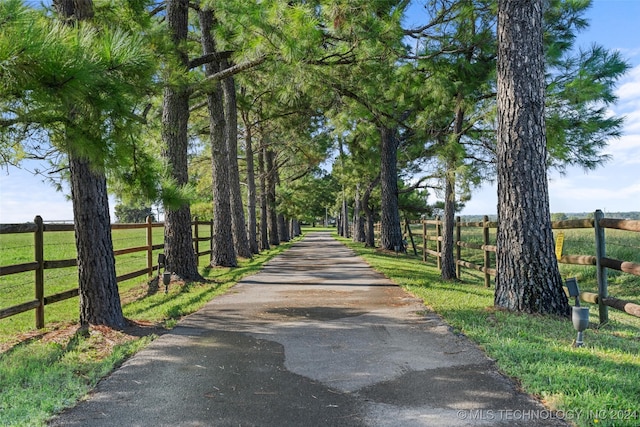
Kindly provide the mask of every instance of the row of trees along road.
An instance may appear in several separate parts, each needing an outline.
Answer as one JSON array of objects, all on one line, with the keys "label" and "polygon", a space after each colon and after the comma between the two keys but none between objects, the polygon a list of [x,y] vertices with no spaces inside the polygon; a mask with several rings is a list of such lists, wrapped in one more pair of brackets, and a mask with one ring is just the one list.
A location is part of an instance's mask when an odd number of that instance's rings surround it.
[{"label": "row of trees along road", "polygon": [[[600,153],[608,140],[619,135],[622,119],[606,115],[606,106],[615,101],[613,86],[628,67],[619,56],[594,45],[584,52],[574,49],[575,34],[587,25],[582,17],[589,0],[385,0],[247,1],[125,0],[93,4],[91,0],[54,0],[50,7],[31,7],[19,0],[6,0],[0,6],[0,155],[1,163],[18,165],[23,158],[49,160],[58,180],[70,182],[78,247],[81,323],[124,326],[115,278],[107,189],[125,205],[163,203],[165,210],[165,250],[171,271],[184,280],[201,280],[192,247],[191,216],[214,219],[212,266],[236,266],[238,257],[248,257],[299,232],[298,220],[312,221],[339,210],[340,231],[349,233],[349,204],[354,208],[354,239],[373,245],[373,222],[381,220],[381,248],[391,250],[402,244],[401,216],[430,211],[425,200],[430,191],[442,196],[446,232],[443,241],[443,279],[455,279],[453,260],[453,216],[481,181],[498,178],[499,201],[498,270],[495,304],[512,310],[566,315],[569,307],[562,291],[550,234],[546,169],[578,165],[591,170],[607,158]],[[422,23],[406,26],[409,12]],[[330,174],[319,166],[332,163]]]}]

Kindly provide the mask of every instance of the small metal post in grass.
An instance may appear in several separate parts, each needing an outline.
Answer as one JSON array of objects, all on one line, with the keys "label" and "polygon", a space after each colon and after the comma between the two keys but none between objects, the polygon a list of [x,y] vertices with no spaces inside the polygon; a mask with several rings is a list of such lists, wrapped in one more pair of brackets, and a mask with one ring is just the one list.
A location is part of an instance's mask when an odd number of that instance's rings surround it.
[{"label": "small metal post in grass", "polygon": [[587,329],[589,322],[589,307],[580,307],[580,292],[576,278],[569,278],[564,281],[570,297],[575,298],[575,305],[572,309],[572,323],[577,332],[577,338],[574,344],[575,347],[581,347],[584,345],[583,338],[583,332]]}]

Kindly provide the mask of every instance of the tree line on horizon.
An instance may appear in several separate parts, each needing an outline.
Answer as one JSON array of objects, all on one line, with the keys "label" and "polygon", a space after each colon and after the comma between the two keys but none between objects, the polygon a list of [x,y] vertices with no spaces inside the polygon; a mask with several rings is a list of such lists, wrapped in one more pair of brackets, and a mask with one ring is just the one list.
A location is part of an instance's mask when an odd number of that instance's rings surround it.
[{"label": "tree line on horizon", "polygon": [[[247,258],[298,233],[300,220],[312,221],[333,212],[344,236],[353,222],[354,239],[373,246],[373,223],[381,221],[381,247],[389,250],[402,243],[401,217],[432,211],[426,198],[436,196],[444,219],[442,279],[456,280],[453,253],[453,217],[482,181],[498,180],[498,234],[496,305],[521,312],[569,314],[553,251],[546,172],[550,167],[562,171],[569,165],[592,169],[608,159],[602,149],[621,132],[622,118],[608,115],[607,107],[615,101],[614,86],[628,67],[619,54],[594,45],[584,50],[574,47],[576,34],[588,25],[583,16],[591,0],[383,0],[245,1],[127,0],[94,3],[90,0],[54,0],[50,7],[34,7],[20,0],[7,0],[0,4],[0,163],[18,165],[23,158],[49,161],[52,181],[69,182],[76,231],[82,324],[125,325],[117,289],[109,220],[108,194],[115,194],[123,212],[162,204],[165,214],[165,252],[170,270],[186,281],[201,280],[192,246],[191,217],[213,218],[214,238],[210,266],[235,267],[238,257]],[[422,23],[409,27],[404,24],[410,7],[420,7]]]}]

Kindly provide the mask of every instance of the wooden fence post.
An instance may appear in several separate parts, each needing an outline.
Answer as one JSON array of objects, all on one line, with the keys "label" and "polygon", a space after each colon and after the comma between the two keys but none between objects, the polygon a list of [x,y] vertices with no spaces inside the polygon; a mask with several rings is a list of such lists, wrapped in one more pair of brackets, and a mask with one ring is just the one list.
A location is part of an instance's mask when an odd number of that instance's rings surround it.
[{"label": "wooden fence post", "polygon": [[214,231],[214,222],[213,217],[210,221],[210,256],[213,256],[213,249]]},{"label": "wooden fence post", "polygon": [[[490,276],[489,272],[490,264],[490,254],[486,247],[483,251],[484,255],[484,279],[485,287],[490,288]],[[489,245],[489,218],[486,214],[483,218],[483,243],[485,246]]]},{"label": "wooden fence post", "polygon": [[146,233],[147,255],[147,259],[148,277],[151,279],[153,276],[153,262],[154,264],[153,255],[153,237],[152,220],[151,216],[146,216]]},{"label": "wooden fence post", "polygon": [[427,248],[428,250],[427,241],[428,237],[426,220],[422,219],[422,229],[423,249],[423,262],[427,262]]},{"label": "wooden fence post", "polygon": [[194,246],[196,261],[196,266],[199,267],[199,241],[198,222],[198,218],[196,215],[193,219],[194,225]]},{"label": "wooden fence post", "polygon": [[435,216],[436,224],[436,241],[437,263],[437,267],[440,271],[441,269],[441,253],[442,249],[441,234],[442,234],[441,229],[442,229],[439,216]]},{"label": "wooden fence post", "polygon": [[456,250],[455,254],[456,276],[459,280],[461,276],[461,266],[458,261],[461,261],[461,247],[459,243],[461,240],[461,217],[457,215],[456,220],[456,235],[455,242]]},{"label": "wooden fence post", "polygon": [[602,264],[602,259],[606,256],[605,233],[604,228],[600,226],[599,221],[605,217],[601,210],[596,210],[594,214],[594,227],[595,233],[596,255],[597,280],[598,282],[598,296],[599,316],[600,324],[608,323],[608,308],[604,303],[604,299],[608,297],[607,269]]},{"label": "wooden fence post", "polygon": [[35,260],[38,264],[38,267],[35,271],[35,297],[39,302],[39,304],[35,311],[35,316],[36,328],[39,329],[44,328],[45,323],[44,318],[44,236],[44,227],[42,217],[38,215],[35,217],[34,221],[36,225],[36,230],[34,233],[34,250]]}]

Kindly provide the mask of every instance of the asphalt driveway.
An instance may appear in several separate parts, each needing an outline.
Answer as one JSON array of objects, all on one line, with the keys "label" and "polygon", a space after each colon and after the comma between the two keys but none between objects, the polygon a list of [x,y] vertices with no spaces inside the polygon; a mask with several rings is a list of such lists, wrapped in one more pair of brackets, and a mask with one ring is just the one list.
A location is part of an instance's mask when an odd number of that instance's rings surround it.
[{"label": "asphalt driveway", "polygon": [[183,319],[171,332],[158,338],[99,384],[89,398],[51,421],[52,426],[436,426],[560,426],[565,424],[496,370],[492,361],[464,337],[453,333],[437,315],[426,310],[422,303],[373,270],[364,261],[325,232],[313,233],[267,264],[261,272],[243,280],[224,295],[213,300],[200,311]]}]

